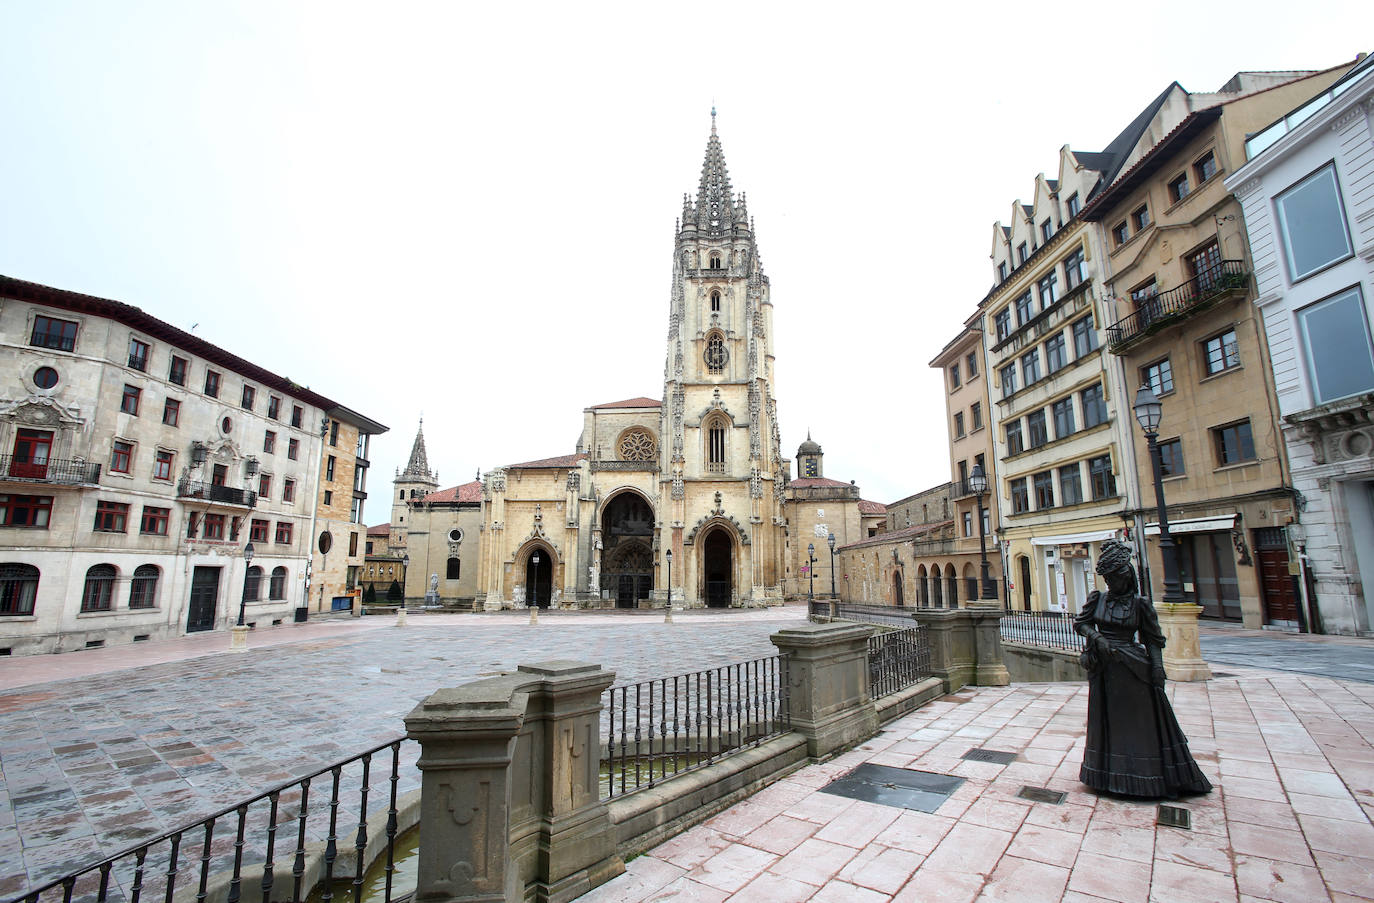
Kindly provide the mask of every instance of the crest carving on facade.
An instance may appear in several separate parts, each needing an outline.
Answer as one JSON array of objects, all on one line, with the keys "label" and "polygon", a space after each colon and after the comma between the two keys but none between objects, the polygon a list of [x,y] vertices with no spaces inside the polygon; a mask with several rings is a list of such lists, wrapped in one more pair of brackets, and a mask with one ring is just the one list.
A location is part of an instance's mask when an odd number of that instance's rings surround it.
[{"label": "crest carving on facade", "polygon": [[0,419],[12,422],[71,429],[81,428],[85,421],[80,416],[78,407],[66,407],[52,397],[37,395],[30,395],[19,401],[0,403]]}]

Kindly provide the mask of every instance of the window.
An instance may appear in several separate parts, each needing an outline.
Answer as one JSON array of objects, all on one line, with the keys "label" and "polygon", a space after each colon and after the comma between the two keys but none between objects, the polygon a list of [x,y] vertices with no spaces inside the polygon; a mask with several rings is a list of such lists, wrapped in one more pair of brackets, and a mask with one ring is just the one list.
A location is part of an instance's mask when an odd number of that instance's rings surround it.
[{"label": "window", "polygon": [[1100,500],[1116,496],[1116,489],[1113,476],[1110,455],[1102,455],[1088,460],[1088,466],[1092,496],[1093,500]]},{"label": "window", "polygon": [[28,616],[33,614],[40,574],[37,567],[26,564],[2,564],[0,568],[0,616]]},{"label": "window", "polygon": [[1185,471],[1181,443],[1181,439],[1176,438],[1168,441],[1159,441],[1158,446],[1161,465],[1161,473],[1164,477],[1183,475]]},{"label": "window", "polygon": [[101,532],[126,532],[129,507],[128,503],[120,503],[105,501],[98,501],[93,530]]},{"label": "window", "polygon": [[340,422],[336,419],[331,421],[329,435],[329,443],[331,447],[337,447],[340,427]]},{"label": "window", "polygon": [[1148,206],[1142,205],[1131,213],[1131,220],[1133,231],[1140,232],[1150,225],[1151,220],[1149,215]]},{"label": "window", "polygon": [[120,440],[114,440],[112,444],[112,451],[110,467],[110,472],[121,473],[129,473],[134,446],[128,442]]},{"label": "window", "polygon": [[1234,329],[1229,329],[1225,332],[1209,339],[1204,343],[1205,361],[1205,369],[1209,375],[1219,373],[1239,366],[1240,362],[1237,337]]},{"label": "window", "polygon": [[1055,434],[1057,439],[1065,438],[1075,432],[1075,422],[1072,398],[1064,398],[1052,404],[1052,414],[1055,426]]},{"label": "window", "polygon": [[243,518],[238,516],[233,516],[230,522],[229,529],[229,542],[238,542]]},{"label": "window", "polygon": [[1008,456],[1014,456],[1024,451],[1024,443],[1021,422],[1019,418],[1006,424],[1005,429],[1005,438]]},{"label": "window", "polygon": [[11,494],[0,494],[0,526],[45,528],[49,527],[53,497]]},{"label": "window", "polygon": [[336,457],[332,455],[327,457],[326,468],[326,479],[332,481],[335,479],[336,462]]},{"label": "window", "polygon": [[59,380],[59,375],[56,369],[46,366],[41,366],[36,368],[32,376],[33,381],[36,387],[40,389],[50,389],[56,386]]},{"label": "window", "polygon": [[189,512],[187,519],[187,530],[186,537],[193,540],[197,534],[197,530],[199,522],[199,515],[195,512]]},{"label": "window", "polygon": [[269,430],[264,433],[263,453],[268,454],[273,454],[275,450],[276,433]]},{"label": "window", "polygon": [[997,340],[1001,341],[1005,339],[1010,335],[1011,329],[1011,311],[1009,307],[996,312],[994,318]]},{"label": "window", "polygon": [[1114,246],[1119,246],[1125,243],[1129,237],[1129,230],[1125,220],[1112,227],[1111,232]]},{"label": "window", "polygon": [[1083,500],[1080,478],[1080,465],[1076,462],[1069,465],[1062,466],[1058,469],[1059,477],[1060,499],[1062,505],[1066,506],[1080,504]]},{"label": "window", "polygon": [[1067,357],[1066,342],[1062,330],[1045,343],[1046,361],[1048,372],[1053,374],[1067,365]]},{"label": "window", "polygon": [[1152,392],[1158,396],[1170,393],[1174,388],[1172,377],[1170,358],[1167,358],[1141,368],[1140,374],[1142,383],[1149,386]]},{"label": "window", "polygon": [[241,405],[242,409],[253,410],[255,399],[255,389],[252,385],[245,384],[242,390]]},{"label": "window", "polygon": [[255,543],[266,543],[268,536],[268,520],[253,518],[250,523],[250,529],[249,540]]},{"label": "window", "polygon": [[81,612],[111,611],[114,585],[118,572],[113,565],[99,564],[91,567],[87,570],[81,605]]},{"label": "window", "polygon": [[297,428],[301,428],[303,421],[303,410],[301,406],[297,405],[293,405],[291,422],[291,426]]},{"label": "window", "polygon": [[1206,291],[1212,288],[1219,280],[1222,274],[1220,252],[1217,242],[1213,241],[1198,251],[1184,257],[1190,276],[1197,279],[1199,291]]},{"label": "window", "polygon": [[259,474],[259,480],[258,495],[262,498],[267,499],[271,497],[271,490],[272,476],[269,474]]},{"label": "window", "polygon": [[1052,222],[1051,220],[1047,218],[1041,224],[1040,231],[1042,242],[1048,242],[1053,233]]},{"label": "window", "polygon": [[1187,197],[1190,192],[1190,188],[1187,174],[1184,172],[1168,183],[1168,190],[1169,196],[1172,202],[1176,203]]},{"label": "window", "polygon": [[1065,258],[1064,267],[1066,282],[1066,289],[1071,290],[1086,280],[1085,257],[1081,247]]},{"label": "window", "polygon": [[1043,311],[1051,307],[1058,301],[1057,280],[1057,274],[1052,271],[1037,282],[1040,306]]},{"label": "window", "polygon": [[292,522],[276,522],[275,536],[274,539],[277,544],[290,544],[292,541]]},{"label": "window", "polygon": [[1297,281],[1331,264],[1351,256],[1353,250],[1333,164],[1329,164],[1280,194],[1276,199],[1276,210],[1291,280]]},{"label": "window", "polygon": [[211,397],[218,397],[220,386],[220,374],[215,371],[207,369],[205,377],[204,388],[204,394]]},{"label": "window", "polygon": [[332,505],[333,501],[333,490],[325,490],[323,494],[323,503],[326,507]]},{"label": "window", "polygon": [[956,412],[953,417],[955,438],[962,438],[965,434],[963,412]]},{"label": "window", "polygon": [[1217,166],[1213,152],[1209,151],[1193,165],[1194,173],[1199,184],[1205,182],[1213,176],[1217,171]]},{"label": "window", "polygon": [[140,530],[141,534],[156,535],[167,535],[170,515],[170,509],[145,505],[142,510]]},{"label": "window", "polygon": [[141,394],[141,390],[137,387],[125,384],[123,391],[120,412],[134,416],[138,415]]},{"label": "window", "polygon": [[206,513],[203,518],[202,538],[209,540],[221,540],[225,539],[226,516],[222,514]]},{"label": "window", "polygon": [[1137,309],[1154,299],[1158,294],[1157,280],[1152,275],[1149,279],[1132,289],[1130,293],[1131,300]]},{"label": "window", "polygon": [[1080,400],[1083,419],[1084,429],[1091,428],[1106,422],[1108,416],[1102,387],[1100,383],[1080,391]]},{"label": "window", "polygon": [[349,550],[348,554],[351,556],[357,556],[358,538],[358,533],[355,531],[350,533]]},{"label": "window", "polygon": [[970,431],[977,431],[983,427],[981,407],[981,402],[976,402],[971,405],[970,412],[971,424]]},{"label": "window", "polygon": [[461,567],[461,562],[459,558],[455,557],[447,558],[446,578],[450,580],[455,580],[460,579]]},{"label": "window", "polygon": [[289,438],[288,442],[287,457],[291,460],[297,460],[299,452],[299,441],[295,438]]},{"label": "window", "polygon": [[721,258],[719,254],[712,253],[709,257],[709,269],[721,269]]},{"label": "window", "polygon": [[1031,292],[1027,291],[1014,302],[1017,315],[1017,327],[1025,326],[1034,315],[1034,310]]},{"label": "window", "polygon": [[244,581],[243,600],[247,602],[255,602],[260,600],[261,592],[262,568],[254,565],[247,568]]},{"label": "window", "polygon": [[962,512],[963,532],[963,537],[972,537],[974,528],[973,512],[972,510]]},{"label": "window", "polygon": [[281,402],[280,397],[270,394],[267,407],[267,416],[271,419],[276,420],[279,418]]},{"label": "window", "polygon": [[185,385],[188,368],[188,361],[180,356],[172,355],[168,376],[169,382],[178,385]]},{"label": "window", "polygon": [[1069,197],[1066,203],[1066,211],[1069,218],[1075,217],[1081,209],[1081,203],[1078,194],[1076,193]]},{"label": "window", "polygon": [[1218,466],[1226,466],[1252,460],[1256,458],[1250,424],[1247,420],[1212,429],[1216,450]]},{"label": "window", "polygon": [[1030,448],[1036,448],[1043,445],[1048,441],[1047,422],[1044,410],[1040,409],[1030,413],[1026,416],[1028,440]]},{"label": "window", "polygon": [[1030,510],[1027,480],[1023,478],[1011,480],[1010,485],[1012,508],[1014,514],[1024,513]]},{"label": "window", "polygon": [[44,316],[36,316],[30,342],[31,346],[70,352],[74,350],[78,327],[78,323]]},{"label": "window", "polygon": [[1033,475],[1033,487],[1035,499],[1035,506],[1038,511],[1054,507],[1053,471],[1044,471]]},{"label": "window", "polygon": [[295,480],[288,478],[283,481],[283,491],[282,500],[285,502],[294,502]]},{"label": "window", "polygon": [[973,353],[969,353],[965,359],[967,374],[969,379],[975,378],[978,374],[977,354]]},{"label": "window", "polygon": [[998,282],[1005,281],[1007,275],[1007,263],[1004,261],[998,263],[997,267],[998,277]]},{"label": "window", "polygon": [[1039,381],[1042,375],[1041,371],[1039,349],[1033,349],[1020,357],[1024,385],[1029,386]]},{"label": "window", "polygon": [[712,421],[708,429],[708,470],[712,472],[724,472],[725,466],[725,444],[726,438],[724,422],[718,419]]},{"label": "window", "polygon": [[712,334],[707,342],[704,359],[709,373],[716,374],[723,373],[727,359],[727,355],[722,337],[718,334]]},{"label": "window", "polygon": [[1335,296],[1300,309],[1297,315],[1314,401],[1319,404],[1374,390],[1374,346],[1360,286],[1356,285]]},{"label": "window", "polygon": [[1017,246],[1017,259],[1018,265],[1025,263],[1029,256],[1028,251],[1027,244],[1023,242]]},{"label": "window", "polygon": [[129,343],[128,366],[132,369],[146,372],[148,361],[150,346],[146,343],[136,338],[131,337]]},{"label": "window", "polygon": [[358,497],[354,497],[350,509],[350,522],[358,524],[362,523],[363,513],[363,507],[364,499]]},{"label": "window", "polygon": [[711,293],[710,304],[710,308],[712,312],[719,312],[721,309],[721,297],[719,291],[714,291]]},{"label": "window", "polygon": [[137,567],[134,572],[130,585],[130,593],[128,603],[129,609],[150,609],[156,607],[157,586],[160,574],[159,567],[144,564]]},{"label": "window", "polygon": [[1014,363],[1010,363],[999,369],[999,375],[1003,398],[1011,397],[1016,391],[1016,367]]},{"label": "window", "polygon": [[174,460],[174,453],[166,450],[159,449],[155,451],[155,464],[153,474],[153,479],[162,480],[171,480]]},{"label": "window", "polygon": [[949,374],[951,386],[953,388],[958,388],[961,384],[959,366],[957,363],[949,367]]},{"label": "window", "polygon": [[957,471],[958,469],[958,482],[963,485],[967,482],[969,473],[968,464],[969,463],[965,460],[958,462]]},{"label": "window", "polygon": [[274,600],[284,600],[286,597],[286,591],[287,569],[283,566],[278,566],[273,569],[270,580],[269,593],[269,599]]},{"label": "window", "polygon": [[1080,359],[1087,356],[1098,347],[1097,338],[1093,317],[1091,314],[1071,324],[1075,349],[1075,358]]}]

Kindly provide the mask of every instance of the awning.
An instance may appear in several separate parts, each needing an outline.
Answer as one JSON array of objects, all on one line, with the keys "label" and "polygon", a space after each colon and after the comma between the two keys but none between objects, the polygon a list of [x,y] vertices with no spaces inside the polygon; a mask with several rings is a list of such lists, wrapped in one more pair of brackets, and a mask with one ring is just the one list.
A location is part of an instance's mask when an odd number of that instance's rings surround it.
[{"label": "awning", "polygon": [[[1229,531],[1234,527],[1236,515],[1234,514],[1170,521],[1170,533],[1191,533]],[[1152,523],[1147,522],[1145,526],[1145,536],[1158,536],[1160,532],[1158,522]]]},{"label": "awning", "polygon": [[1115,538],[1118,533],[1114,530],[1102,530],[1097,531],[1042,537],[1032,537],[1031,542],[1033,546],[1053,546],[1080,543],[1100,542],[1109,539]]}]

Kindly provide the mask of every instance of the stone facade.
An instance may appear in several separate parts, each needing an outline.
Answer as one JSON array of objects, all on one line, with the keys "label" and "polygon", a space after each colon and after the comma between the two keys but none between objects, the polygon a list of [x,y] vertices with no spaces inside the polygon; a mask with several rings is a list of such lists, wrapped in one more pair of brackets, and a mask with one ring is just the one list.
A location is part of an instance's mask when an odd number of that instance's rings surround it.
[{"label": "stone facade", "polygon": [[335,407],[328,411],[328,418],[323,428],[324,438],[319,465],[317,502],[312,540],[312,591],[309,605],[312,616],[348,614],[355,616],[361,614],[362,574],[365,559],[365,529],[361,521],[369,466],[368,458],[371,436],[385,432],[386,427],[345,408]]}]

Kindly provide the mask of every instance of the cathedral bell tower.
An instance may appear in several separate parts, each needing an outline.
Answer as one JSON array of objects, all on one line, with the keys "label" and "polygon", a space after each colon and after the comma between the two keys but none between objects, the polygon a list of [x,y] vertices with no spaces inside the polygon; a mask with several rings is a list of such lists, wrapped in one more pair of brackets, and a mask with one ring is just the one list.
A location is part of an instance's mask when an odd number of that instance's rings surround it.
[{"label": "cathedral bell tower", "polygon": [[389,542],[391,548],[397,555],[406,548],[409,527],[408,518],[408,504],[438,489],[437,472],[430,472],[423,432],[423,422],[421,418],[408,463],[403,471],[398,472],[393,482],[392,509]]},{"label": "cathedral bell tower", "polygon": [[676,233],[661,426],[660,494],[671,532],[673,598],[689,605],[727,606],[782,604],[785,525],[782,506],[785,483],[773,383],[772,306],[744,194],[734,195],[712,109],[712,124],[696,198],[685,195]]}]

